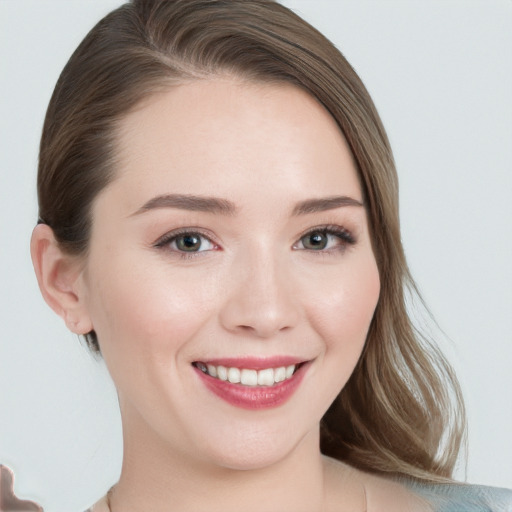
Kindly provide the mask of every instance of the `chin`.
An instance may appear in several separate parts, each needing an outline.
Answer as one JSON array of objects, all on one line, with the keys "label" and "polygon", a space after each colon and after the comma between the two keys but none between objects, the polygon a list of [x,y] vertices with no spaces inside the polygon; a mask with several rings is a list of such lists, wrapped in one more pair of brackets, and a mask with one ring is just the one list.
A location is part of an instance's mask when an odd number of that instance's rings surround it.
[{"label": "chin", "polygon": [[258,470],[270,467],[282,461],[293,449],[276,448],[273,443],[265,443],[261,442],[249,447],[246,446],[240,449],[235,449],[221,455],[217,455],[216,460],[217,465],[226,469],[241,471]]},{"label": "chin", "polygon": [[277,464],[294,454],[306,445],[306,439],[311,438],[314,442],[315,447],[318,447],[318,435],[312,436],[307,434],[302,436],[298,435],[297,431],[292,432],[289,425],[283,428],[273,430],[266,428],[258,429],[253,427],[237,434],[230,431],[226,442],[218,438],[212,439],[210,444],[207,448],[211,460],[221,467],[234,470],[256,470],[266,468]]}]

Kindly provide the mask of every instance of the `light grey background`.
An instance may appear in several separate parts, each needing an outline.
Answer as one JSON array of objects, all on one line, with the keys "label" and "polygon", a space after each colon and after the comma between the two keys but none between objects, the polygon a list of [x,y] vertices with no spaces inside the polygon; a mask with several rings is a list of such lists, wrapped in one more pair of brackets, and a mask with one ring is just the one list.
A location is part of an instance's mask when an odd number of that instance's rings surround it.
[{"label": "light grey background", "polygon": [[[438,322],[452,341],[442,343],[462,382],[468,406],[470,424],[468,478],[470,482],[512,487],[512,66],[512,1],[506,0],[288,0],[283,3],[292,7],[334,41],[364,80],[377,105],[394,149],[401,182],[401,212],[404,243],[412,271]],[[98,19],[121,2],[117,0],[0,0],[0,326],[0,462],[15,469],[17,494],[38,501],[50,512],[82,511],[98,498],[118,478],[121,456],[120,424],[115,392],[102,363],[95,361],[43,302],[38,291],[29,256],[29,237],[37,216],[35,187],[38,141],[46,106],[60,71],[77,44]],[[464,478],[463,467],[457,475]]]}]

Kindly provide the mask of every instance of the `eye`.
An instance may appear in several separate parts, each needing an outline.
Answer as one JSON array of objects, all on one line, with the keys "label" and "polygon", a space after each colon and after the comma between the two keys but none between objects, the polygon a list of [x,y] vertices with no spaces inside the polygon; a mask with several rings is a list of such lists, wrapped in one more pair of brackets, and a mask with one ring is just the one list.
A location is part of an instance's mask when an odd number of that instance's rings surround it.
[{"label": "eye", "polygon": [[334,226],[313,229],[301,237],[297,243],[292,247],[295,249],[299,249],[311,251],[326,251],[338,249],[342,249],[348,244],[352,245],[356,242],[350,232],[343,228]]},{"label": "eye", "polygon": [[174,252],[189,253],[196,253],[208,251],[216,249],[217,247],[208,237],[198,232],[189,231],[183,232],[176,233],[176,232],[167,234],[156,243],[155,246],[161,248],[166,248]]}]

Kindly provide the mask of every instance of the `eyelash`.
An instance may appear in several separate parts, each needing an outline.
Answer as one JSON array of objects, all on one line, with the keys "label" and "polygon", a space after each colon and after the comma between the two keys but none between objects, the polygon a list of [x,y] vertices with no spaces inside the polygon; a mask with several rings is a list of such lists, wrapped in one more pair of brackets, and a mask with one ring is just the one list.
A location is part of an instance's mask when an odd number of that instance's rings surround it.
[{"label": "eyelash", "polygon": [[348,246],[354,245],[356,243],[356,239],[350,231],[343,227],[336,225],[324,225],[316,227],[310,229],[299,237],[298,241],[294,244],[293,248],[297,250],[296,245],[300,243],[305,238],[314,234],[320,234],[326,236],[333,236],[340,240],[340,245],[333,248],[316,250],[312,249],[301,249],[311,253],[315,253],[315,255],[324,255],[346,250]]},{"label": "eyelash", "polygon": [[[343,227],[335,225],[323,225],[310,229],[301,235],[292,247],[294,250],[303,250],[311,253],[315,253],[325,255],[334,252],[344,251],[347,247],[356,243],[356,240],[350,231]],[[181,237],[186,235],[199,237],[206,240],[215,248],[202,251],[192,251],[190,252],[182,251],[176,248],[169,251],[175,253],[182,259],[190,259],[198,257],[201,253],[216,250],[220,247],[213,241],[211,236],[198,229],[190,228],[186,228],[168,233],[154,243],[154,247],[160,249],[166,249],[171,244]],[[339,239],[340,245],[333,248],[316,250],[303,248],[301,249],[296,246],[305,238],[314,234],[320,234],[324,236],[333,236]]]},{"label": "eyelash", "polygon": [[[153,246],[160,249],[165,249],[179,238],[186,235],[193,236],[197,236],[208,241],[210,243],[216,248],[219,246],[213,241],[211,236],[203,232],[199,229],[189,228],[184,228],[184,229],[173,231],[160,238]],[[201,253],[207,251],[190,251],[192,252],[181,251],[177,248],[169,251],[177,254],[181,259],[191,259],[199,256]]]}]

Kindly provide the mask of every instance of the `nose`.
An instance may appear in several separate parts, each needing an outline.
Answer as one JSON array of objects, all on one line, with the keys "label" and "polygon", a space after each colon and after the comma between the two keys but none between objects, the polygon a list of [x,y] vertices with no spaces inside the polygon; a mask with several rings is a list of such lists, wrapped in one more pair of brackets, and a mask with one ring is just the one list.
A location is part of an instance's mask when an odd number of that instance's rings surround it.
[{"label": "nose", "polygon": [[220,312],[220,321],[224,328],[231,332],[259,338],[270,338],[281,332],[289,330],[296,326],[300,319],[300,307],[297,295],[293,293],[293,278],[286,266],[285,262],[278,262],[267,254],[267,257],[254,257],[249,260],[242,258],[235,264],[227,283],[226,296]]}]

